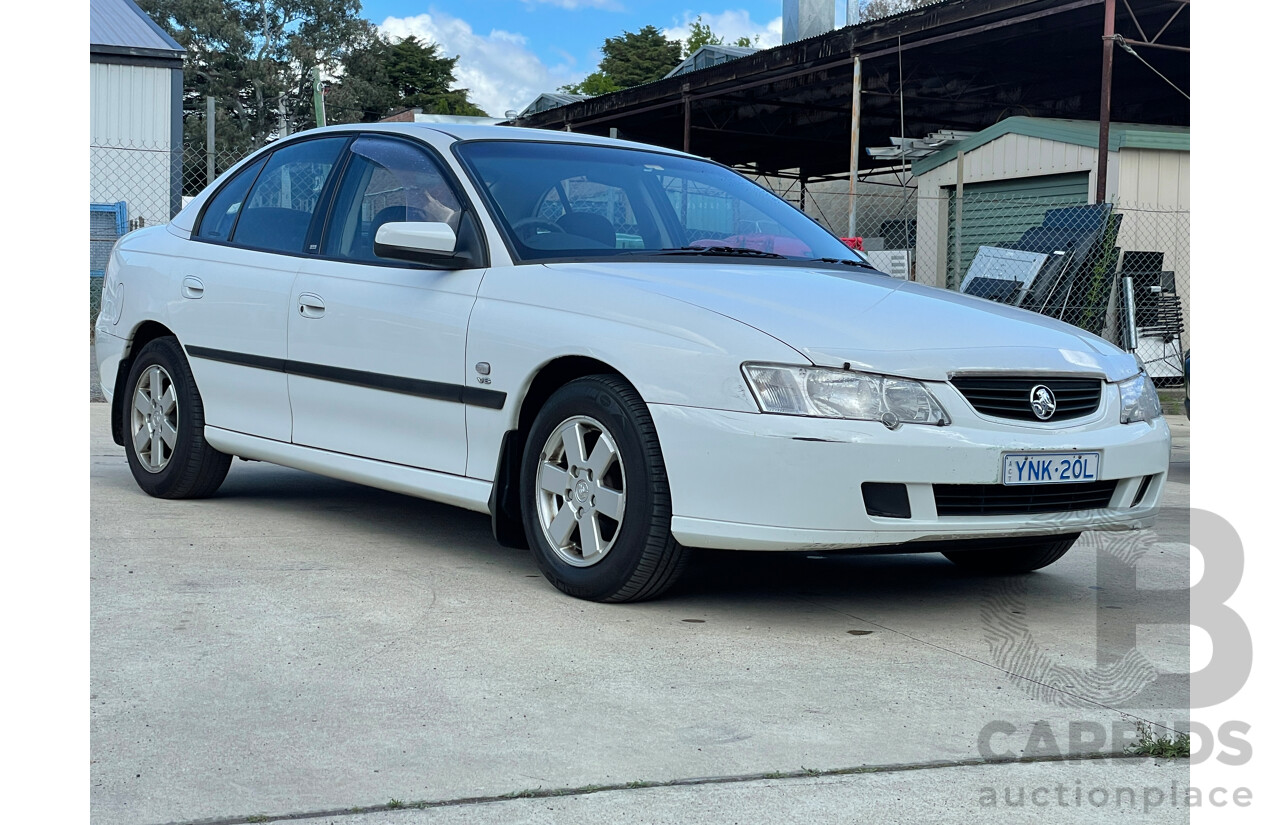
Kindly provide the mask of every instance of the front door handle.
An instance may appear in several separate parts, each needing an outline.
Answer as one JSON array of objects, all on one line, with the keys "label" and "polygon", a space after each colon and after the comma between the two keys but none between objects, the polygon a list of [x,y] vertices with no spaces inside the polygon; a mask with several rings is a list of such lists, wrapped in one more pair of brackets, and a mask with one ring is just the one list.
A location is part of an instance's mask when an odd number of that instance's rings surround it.
[{"label": "front door handle", "polygon": [[325,311],[325,305],[322,299],[317,295],[309,293],[303,293],[298,296],[299,311],[303,318],[319,318],[323,316]]},{"label": "front door handle", "polygon": [[184,297],[191,299],[198,299],[202,297],[204,289],[203,283],[197,278],[188,276],[184,278],[182,284],[182,293]]}]

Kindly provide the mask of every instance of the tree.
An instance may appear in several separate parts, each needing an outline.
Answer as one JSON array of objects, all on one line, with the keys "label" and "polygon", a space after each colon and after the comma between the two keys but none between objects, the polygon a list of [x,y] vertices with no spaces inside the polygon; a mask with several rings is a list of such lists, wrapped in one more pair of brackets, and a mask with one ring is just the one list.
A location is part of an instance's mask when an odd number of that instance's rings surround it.
[{"label": "tree", "polygon": [[311,84],[312,68],[319,67],[324,74],[334,75],[353,46],[369,36],[372,25],[358,16],[360,0],[140,0],[140,6],[188,51],[184,63],[184,117],[201,125],[190,132],[186,144],[203,144],[204,96],[211,95],[218,99],[217,147],[239,154],[262,145],[284,131],[296,131],[314,123]]},{"label": "tree", "polygon": [[[724,37],[714,33],[710,25],[702,22],[702,16],[698,15],[696,19],[690,26],[690,35],[684,42],[684,58],[689,57],[704,45],[724,45]],[[736,46],[750,48],[757,44],[760,36],[756,35],[754,42],[750,36],[744,35],[737,38],[732,44]]]},{"label": "tree", "polygon": [[708,24],[702,22],[702,17],[699,13],[696,19],[690,26],[690,34],[684,43],[684,57],[686,58],[694,53],[704,45],[723,45],[723,37],[716,35]]},{"label": "tree", "polygon": [[571,94],[591,96],[606,94],[620,90],[620,87],[602,72],[598,70],[587,76],[577,84],[571,84],[560,87],[559,91]]},{"label": "tree", "polygon": [[423,43],[412,35],[391,45],[387,70],[392,86],[401,97],[402,105],[420,107],[425,111],[446,114],[484,116],[485,113],[468,100],[469,89],[449,89],[456,82],[454,72],[459,56],[448,58],[439,54],[439,44]]},{"label": "tree", "polygon": [[681,41],[666,39],[659,30],[649,24],[636,33],[626,32],[619,36],[606,38],[602,51],[604,56],[598,68],[604,77],[620,88],[629,88],[659,79],[678,64],[682,58]]},{"label": "tree", "polygon": [[436,44],[424,44],[410,38],[391,44],[371,22],[360,17],[360,0],[138,0],[140,6],[187,51],[184,61],[185,178],[188,190],[198,190],[205,180],[204,164],[206,96],[214,97],[218,171],[280,135],[305,129],[315,125],[312,78],[314,68],[327,80],[326,111],[332,122],[374,121],[399,105],[422,106],[424,110],[456,114],[484,114],[467,99],[467,90],[451,89],[457,59],[440,56]]},{"label": "tree", "polygon": [[[861,11],[860,20],[864,22],[878,19],[934,3],[937,0],[861,0],[860,5]],[[851,2],[859,2],[859,0],[851,0]]]},{"label": "tree", "polygon": [[486,114],[468,99],[468,89],[450,89],[455,83],[454,69],[459,58],[440,55],[438,44],[423,42],[412,36],[393,42],[376,35],[348,55],[341,80],[330,88],[326,96],[326,106],[333,122],[374,122],[396,108],[413,107],[429,113],[481,116]]}]

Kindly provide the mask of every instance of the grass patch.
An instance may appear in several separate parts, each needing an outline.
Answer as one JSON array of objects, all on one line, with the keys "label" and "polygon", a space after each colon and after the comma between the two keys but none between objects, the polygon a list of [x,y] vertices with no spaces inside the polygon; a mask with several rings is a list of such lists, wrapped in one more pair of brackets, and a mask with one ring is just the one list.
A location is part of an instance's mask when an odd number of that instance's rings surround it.
[{"label": "grass patch", "polygon": [[1169,415],[1185,415],[1186,391],[1181,387],[1157,389],[1157,392],[1164,414]]},{"label": "grass patch", "polygon": [[1157,735],[1148,723],[1139,721],[1137,725],[1137,741],[1127,747],[1126,751],[1133,754],[1165,759],[1190,757],[1190,734],[1175,732],[1171,737],[1167,732]]},{"label": "grass patch", "polygon": [[508,799],[514,799],[533,798],[542,795],[543,791],[541,785],[537,788],[533,789],[525,789],[504,794],[501,798]]}]

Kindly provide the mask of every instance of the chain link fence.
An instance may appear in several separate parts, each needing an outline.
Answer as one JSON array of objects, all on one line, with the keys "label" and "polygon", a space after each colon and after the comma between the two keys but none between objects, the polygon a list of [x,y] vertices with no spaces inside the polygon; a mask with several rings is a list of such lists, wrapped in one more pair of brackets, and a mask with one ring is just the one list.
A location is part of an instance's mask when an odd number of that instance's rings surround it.
[{"label": "chain link fence", "polygon": [[794,180],[761,177],[758,181],[863,252],[881,271],[903,278],[1038,312],[1082,328],[1141,356],[1157,385],[1170,389],[1169,403],[1178,406],[1177,388],[1183,386],[1183,355],[1190,349],[1190,211],[1138,203],[1088,204],[1086,196],[1051,196],[946,192],[938,197],[922,197],[913,186],[859,182],[854,199],[850,200],[847,182],[831,181],[802,187]]},{"label": "chain link fence", "polygon": [[[167,223],[189,199],[203,189],[211,179],[209,175],[209,156],[202,147],[125,146],[90,144],[90,259],[89,286],[90,330],[96,320],[101,304],[102,278],[111,247],[121,235],[140,228]],[[213,178],[241,160],[242,153],[216,152],[213,158]]]}]

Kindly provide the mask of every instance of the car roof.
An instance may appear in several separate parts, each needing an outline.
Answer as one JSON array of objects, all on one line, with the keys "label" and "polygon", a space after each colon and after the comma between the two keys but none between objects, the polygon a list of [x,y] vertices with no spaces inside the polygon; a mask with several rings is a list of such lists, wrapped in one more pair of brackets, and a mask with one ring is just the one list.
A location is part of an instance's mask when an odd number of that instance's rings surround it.
[{"label": "car roof", "polygon": [[421,137],[424,132],[433,132],[445,135],[459,141],[496,140],[570,143],[583,145],[612,146],[688,156],[683,152],[660,146],[588,134],[494,125],[414,123],[356,123],[310,130],[297,135],[315,135],[320,132],[337,131],[354,131],[397,133]]},{"label": "car roof", "polygon": [[[457,142],[489,140],[564,143],[581,145],[608,146],[656,152],[675,156],[696,157],[670,148],[588,134],[492,125],[378,122],[343,124],[306,130],[270,143],[259,151],[251,152],[233,166],[228,172],[237,170],[251,158],[260,155],[273,147],[326,134],[337,134],[345,132],[386,133],[425,138],[428,132],[446,136]],[[193,230],[195,217],[215,187],[207,186],[169,222],[169,228],[189,232]]]}]

